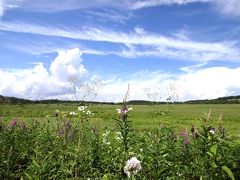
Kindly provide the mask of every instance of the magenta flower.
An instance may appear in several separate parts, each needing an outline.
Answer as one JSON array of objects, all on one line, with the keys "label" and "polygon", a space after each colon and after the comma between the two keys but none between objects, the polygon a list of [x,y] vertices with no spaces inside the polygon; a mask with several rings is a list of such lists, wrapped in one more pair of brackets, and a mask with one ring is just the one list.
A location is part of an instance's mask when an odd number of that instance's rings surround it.
[{"label": "magenta flower", "polygon": [[13,119],[10,123],[11,128],[12,127],[16,127],[18,122],[17,123],[17,119]]}]

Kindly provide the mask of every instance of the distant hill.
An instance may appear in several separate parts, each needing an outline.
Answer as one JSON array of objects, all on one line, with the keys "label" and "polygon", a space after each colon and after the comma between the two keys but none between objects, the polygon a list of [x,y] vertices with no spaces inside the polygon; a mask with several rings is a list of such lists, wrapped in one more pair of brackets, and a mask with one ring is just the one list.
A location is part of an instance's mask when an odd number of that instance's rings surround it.
[{"label": "distant hill", "polygon": [[0,104],[6,104],[4,103],[9,104],[16,104],[20,103],[25,104],[33,102],[30,100],[19,98],[13,97],[9,97],[0,95]]},{"label": "distant hill", "polygon": [[232,96],[220,97],[216,99],[212,99],[200,100],[193,100],[187,101],[184,103],[191,104],[240,104],[240,95],[236,95],[238,96]]},{"label": "distant hill", "polygon": [[[66,103],[70,103],[87,104],[121,104],[119,103],[107,102],[103,102],[85,101],[80,101],[60,100],[56,99],[42,100],[31,100],[13,97],[9,97],[0,95],[0,104],[49,104]],[[220,97],[216,99],[195,100],[193,100],[182,102],[175,102],[178,104],[240,104],[240,95],[236,96],[234,96]],[[165,104],[168,102],[154,102],[143,100],[130,100],[132,101],[128,101],[128,104],[136,105],[153,104]]]},{"label": "distant hill", "polygon": [[83,104],[116,104],[112,102],[101,102],[85,101],[79,101],[63,100],[53,99],[37,100],[31,100],[20,98],[4,96],[0,95],[0,104],[49,104],[66,103],[74,103],[72,102],[85,105]]}]

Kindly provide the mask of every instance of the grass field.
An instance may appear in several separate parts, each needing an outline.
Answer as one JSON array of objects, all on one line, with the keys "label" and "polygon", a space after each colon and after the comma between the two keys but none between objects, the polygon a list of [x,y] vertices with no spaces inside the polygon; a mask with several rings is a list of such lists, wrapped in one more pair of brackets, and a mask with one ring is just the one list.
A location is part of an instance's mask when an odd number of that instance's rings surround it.
[{"label": "grass field", "polygon": [[104,180],[119,179],[178,179],[182,180],[205,179],[230,179],[234,180],[240,178],[240,140],[239,135],[240,105],[212,105],[208,104],[194,105],[185,104],[171,105],[136,105],[132,106],[120,105],[91,105],[78,108],[78,104],[40,104],[36,105],[0,105],[0,179],[100,179]]},{"label": "grass field", "polygon": [[[220,122],[227,129],[229,133],[233,134],[237,134],[240,130],[240,105],[238,104],[178,104],[176,105],[156,105],[152,106],[148,105],[137,105],[129,106],[133,108],[133,109],[130,113],[129,119],[132,121],[134,128],[142,130],[145,129],[151,129],[156,128],[162,125],[170,126],[179,129],[185,128],[189,128],[193,125],[201,125],[211,109],[211,117],[210,119],[214,125],[218,125]],[[19,118],[25,120],[36,120],[40,122],[46,122],[48,120],[54,124],[55,120],[53,117],[55,110],[64,111],[77,111],[78,104],[40,104],[36,105],[0,105],[0,116],[5,120],[10,120],[14,118]],[[93,118],[91,118],[91,123],[101,125],[99,126],[103,128],[107,127],[110,128],[114,128],[115,122],[113,119],[119,117],[115,110],[121,106],[119,105],[90,105],[89,109],[95,114]],[[222,120],[219,120],[220,115]]]}]

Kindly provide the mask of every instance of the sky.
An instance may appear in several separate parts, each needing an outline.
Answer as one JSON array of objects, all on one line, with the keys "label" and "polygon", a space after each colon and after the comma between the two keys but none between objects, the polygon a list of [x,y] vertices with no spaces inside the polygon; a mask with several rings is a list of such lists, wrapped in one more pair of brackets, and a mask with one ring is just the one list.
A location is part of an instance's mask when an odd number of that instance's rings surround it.
[{"label": "sky", "polygon": [[31,99],[70,99],[119,102],[123,99],[129,84],[129,100],[150,100],[163,101],[170,97],[174,100],[181,101],[201,99],[211,99],[220,97],[240,94],[240,0],[113,0],[26,0],[0,0],[0,95]]}]

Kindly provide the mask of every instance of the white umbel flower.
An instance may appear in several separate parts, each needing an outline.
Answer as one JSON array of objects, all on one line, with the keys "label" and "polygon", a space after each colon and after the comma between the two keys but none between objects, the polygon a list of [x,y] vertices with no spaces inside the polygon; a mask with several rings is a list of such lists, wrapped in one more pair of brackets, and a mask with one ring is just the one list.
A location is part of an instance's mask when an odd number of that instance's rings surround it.
[{"label": "white umbel flower", "polygon": [[127,174],[128,177],[131,177],[131,175],[136,175],[138,172],[139,171],[142,169],[141,163],[136,157],[132,157],[131,159],[126,162],[126,166],[124,168],[124,173]]},{"label": "white umbel flower", "polygon": [[69,112],[70,116],[75,116],[77,114],[74,112],[70,112],[70,114]]},{"label": "white umbel flower", "polygon": [[86,106],[81,106],[79,107],[78,108],[79,111],[83,111],[88,107]]}]

